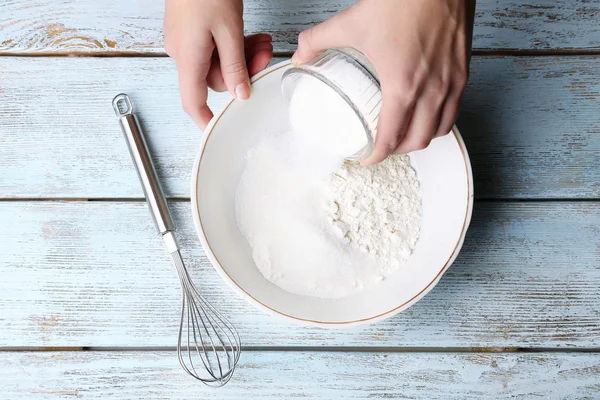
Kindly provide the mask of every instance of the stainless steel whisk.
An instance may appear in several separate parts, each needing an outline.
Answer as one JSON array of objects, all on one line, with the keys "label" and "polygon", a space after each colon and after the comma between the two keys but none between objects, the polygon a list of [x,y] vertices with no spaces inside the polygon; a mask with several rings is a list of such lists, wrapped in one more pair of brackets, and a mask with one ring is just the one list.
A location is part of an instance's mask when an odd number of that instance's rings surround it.
[{"label": "stainless steel whisk", "polygon": [[[135,165],[153,218],[171,256],[179,276],[183,296],[177,347],[178,359],[183,369],[191,376],[210,386],[223,386],[231,379],[240,356],[241,342],[238,333],[231,323],[202,296],[194,284],[185,266],[175,237],[172,219],[139,123],[133,111],[133,106],[127,94],[119,94],[113,99],[112,104],[127,142],[130,153]],[[196,370],[202,366],[203,372]]]}]

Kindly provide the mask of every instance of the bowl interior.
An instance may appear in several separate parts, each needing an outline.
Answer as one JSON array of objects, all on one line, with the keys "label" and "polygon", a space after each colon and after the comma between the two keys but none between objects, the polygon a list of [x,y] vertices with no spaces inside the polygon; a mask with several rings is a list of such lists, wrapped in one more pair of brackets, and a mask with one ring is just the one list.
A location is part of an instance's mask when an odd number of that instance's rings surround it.
[{"label": "bowl interior", "polygon": [[406,264],[388,278],[355,295],[335,300],[326,300],[292,294],[276,286],[263,277],[253,262],[251,250],[237,227],[234,202],[236,187],[244,165],[246,152],[256,141],[259,135],[283,129],[282,122],[286,118],[272,118],[287,112],[280,86],[281,75],[289,66],[289,61],[272,67],[255,78],[251,100],[243,102],[234,101],[209,125],[195,168],[192,184],[192,205],[201,242],[218,272],[237,290],[259,307],[300,321],[330,324],[349,324],[380,319],[410,306],[435,285],[445,269],[450,265],[460,248],[470,218],[472,191],[468,155],[457,132],[435,140],[426,150],[412,153],[410,157],[418,176],[423,193],[423,213],[420,237],[413,253]]}]

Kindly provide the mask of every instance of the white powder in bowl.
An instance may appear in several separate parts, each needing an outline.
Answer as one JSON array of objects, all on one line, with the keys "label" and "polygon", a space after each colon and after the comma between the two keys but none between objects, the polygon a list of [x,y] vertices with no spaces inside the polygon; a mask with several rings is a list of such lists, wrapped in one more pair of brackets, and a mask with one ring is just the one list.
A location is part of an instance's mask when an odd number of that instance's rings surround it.
[{"label": "white powder in bowl", "polygon": [[253,258],[260,272],[272,283],[292,293],[323,298],[340,298],[360,291],[386,278],[400,267],[410,255],[418,239],[421,215],[421,195],[416,175],[407,156],[394,156],[375,166],[365,167],[342,160],[361,149],[366,143],[364,128],[352,109],[336,92],[316,79],[307,76],[296,88],[290,101],[290,131],[276,133],[265,133],[246,156],[246,164],[236,191],[236,215],[239,228],[252,250]]},{"label": "white powder in bowl", "polygon": [[379,260],[383,268],[395,269],[407,260],[418,239],[421,216],[421,195],[415,171],[411,168],[408,155],[390,157],[381,163],[365,168],[355,163],[345,163],[331,178],[332,195],[329,199],[328,217],[336,233],[350,245],[359,248],[362,252],[371,254]]}]

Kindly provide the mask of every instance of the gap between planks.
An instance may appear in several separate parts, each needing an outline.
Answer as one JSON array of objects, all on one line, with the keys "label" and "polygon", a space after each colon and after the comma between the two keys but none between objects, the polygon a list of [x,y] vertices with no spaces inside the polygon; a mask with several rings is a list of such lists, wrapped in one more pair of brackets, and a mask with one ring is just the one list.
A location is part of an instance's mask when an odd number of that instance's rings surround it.
[{"label": "gap between planks", "polygon": [[[42,51],[33,53],[27,52],[22,52],[0,51],[0,57],[79,57],[102,58],[164,58],[169,57],[166,53],[126,51],[96,52],[92,53],[81,51]],[[579,56],[600,55],[600,49],[472,49],[472,56],[490,57],[497,56],[511,56],[532,57],[555,56]],[[291,57],[294,53],[290,51],[285,51],[281,52],[273,52],[273,57]]]},{"label": "gap between planks", "polygon": [[[553,203],[557,202],[580,203],[600,203],[600,198],[479,198],[475,197],[474,202],[477,203]],[[103,202],[130,203],[145,202],[146,198],[55,198],[51,197],[45,198],[32,198],[26,197],[24,198],[0,198],[0,202]],[[191,198],[187,197],[166,197],[167,202],[182,203],[190,202]]]},{"label": "gap between planks", "polygon": [[[367,346],[363,347],[347,346],[250,346],[246,347],[242,346],[242,351],[247,352],[332,352],[345,353],[349,352],[360,353],[600,353],[600,348],[594,347],[581,347],[577,348],[565,347],[538,347],[534,348],[522,347],[379,347]],[[167,352],[176,351],[176,346],[149,346],[145,347],[125,346],[120,347],[102,346],[91,346],[73,347],[69,346],[55,347],[22,346],[24,347],[0,347],[0,353],[15,352],[126,352],[134,351],[141,352],[153,352],[162,351]]]}]

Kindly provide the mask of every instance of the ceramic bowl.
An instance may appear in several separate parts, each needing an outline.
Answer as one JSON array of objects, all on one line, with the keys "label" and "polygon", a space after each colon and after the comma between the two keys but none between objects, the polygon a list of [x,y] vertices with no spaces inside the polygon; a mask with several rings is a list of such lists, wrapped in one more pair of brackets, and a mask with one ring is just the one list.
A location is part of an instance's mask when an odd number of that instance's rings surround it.
[{"label": "ceramic bowl", "polygon": [[292,294],[276,286],[263,277],[253,262],[251,249],[239,231],[235,215],[235,190],[244,165],[245,155],[259,135],[283,129],[281,118],[273,118],[274,113],[287,113],[286,106],[280,87],[281,76],[291,64],[287,61],[272,66],[253,78],[253,92],[250,100],[242,102],[232,100],[211,122],[208,126],[193,168],[191,187],[193,216],[199,237],[207,256],[221,277],[237,292],[261,310],[297,322],[328,327],[343,327],[380,321],[406,309],[414,304],[433,288],[458,255],[470,221],[473,202],[473,186],[471,169],[467,151],[458,130],[454,128],[452,133],[433,141],[427,149],[410,154],[411,162],[417,173],[422,190],[423,213],[420,237],[412,254],[407,263],[386,279],[357,294],[338,299],[322,299]]}]

